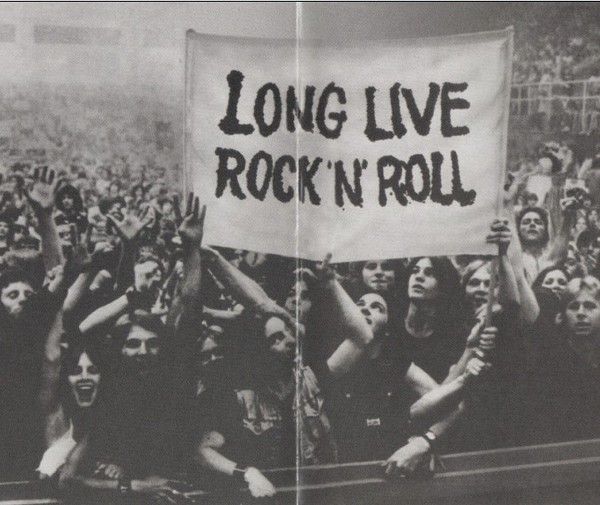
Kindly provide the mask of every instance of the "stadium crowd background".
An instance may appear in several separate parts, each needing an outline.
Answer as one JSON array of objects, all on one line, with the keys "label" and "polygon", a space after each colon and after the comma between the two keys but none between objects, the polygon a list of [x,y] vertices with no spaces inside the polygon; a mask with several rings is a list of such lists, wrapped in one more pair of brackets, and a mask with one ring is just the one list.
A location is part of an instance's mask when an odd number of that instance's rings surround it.
[{"label": "stadium crowd background", "polygon": [[[389,366],[395,366],[428,391],[432,388],[412,377],[409,363],[416,363],[438,383],[465,373],[477,377],[484,370],[459,361],[481,349],[504,346],[494,363],[494,374],[455,434],[443,441],[448,451],[583,438],[598,431],[591,423],[600,395],[589,379],[597,376],[600,344],[595,341],[575,350],[575,362],[564,363],[567,326],[555,326],[555,315],[567,320],[569,311],[600,311],[598,302],[600,254],[600,85],[600,15],[594,5],[528,4],[495,8],[494,28],[515,25],[514,82],[506,201],[517,224],[510,234],[501,222],[491,226],[500,249],[509,241],[520,253],[503,274],[519,287],[519,304],[509,297],[495,321],[498,330],[473,329],[481,318],[481,286],[490,286],[485,263],[479,258],[453,258],[449,261],[396,259],[339,266],[336,279],[373,325],[374,312],[386,312],[387,333],[402,332],[402,317],[416,307],[410,293],[411,277],[433,277],[440,284],[438,297],[465,298],[465,306],[444,305],[458,340],[429,346],[413,342],[408,363],[391,345]],[[49,349],[66,354],[96,331],[107,335],[139,329],[155,334],[165,331],[135,312],[169,318],[188,267],[185,247],[197,244],[201,218],[191,204],[184,212],[181,193],[183,110],[179,83],[156,87],[75,79],[67,85],[38,73],[29,81],[7,79],[0,86],[0,287],[3,299],[16,284],[23,299],[19,311],[30,310],[29,297],[62,293],[76,307],[65,321],[62,348],[47,317],[34,318],[35,353],[40,345],[47,362]],[[254,469],[253,454],[267,466],[284,455],[267,453],[265,447],[274,441],[250,442],[215,413],[232,415],[212,379],[227,377],[228,370],[209,368],[216,362],[245,359],[245,366],[258,368],[259,357],[235,341],[248,312],[261,310],[285,323],[292,314],[301,314],[303,302],[328,309],[325,300],[306,293],[335,277],[310,263],[294,278],[295,262],[251,251],[204,250],[209,265],[200,320],[182,322],[193,343],[189,355],[196,394],[191,408],[199,418],[197,438],[200,465],[225,474],[235,472],[214,455],[223,445],[213,441],[224,435],[227,455]],[[132,423],[123,433],[115,423],[100,427],[80,412],[91,386],[86,383],[76,390],[78,405],[62,408],[62,423],[70,416],[74,448],[80,448],[89,430],[101,432],[87,470],[71,452],[59,473],[64,482],[81,473],[84,485],[103,487],[94,479],[113,482],[115,491],[131,492],[133,476],[138,490],[158,490],[168,482],[150,478],[159,448],[140,435],[124,438],[141,418],[125,408]],[[329,445],[330,427],[313,388],[301,407],[311,422],[302,451],[307,463],[335,461],[361,457],[360,449]],[[342,400],[358,393],[358,382],[339,390],[327,383],[338,369],[319,370],[319,356],[334,356],[338,340],[327,343],[306,341],[306,362],[316,370],[302,369],[307,384],[318,379],[338,412],[331,419],[334,434],[342,411],[367,416]],[[363,448],[370,458],[390,456],[388,467],[411,473],[424,463],[412,437],[403,448]],[[82,29],[62,29],[53,34],[38,26],[32,38],[58,56],[86,38]],[[2,413],[2,431],[12,451],[23,441],[19,428],[37,429],[35,419],[14,427],[12,414],[26,418],[37,411],[27,404]],[[265,326],[269,344],[284,354],[296,343],[289,329]],[[89,350],[71,370],[97,375],[113,369]],[[48,262],[48,238],[43,209],[50,209],[63,261]],[[11,319],[9,300],[3,306],[3,350],[25,329]],[[146,413],[156,414],[161,397],[147,398],[132,386],[141,396],[133,399],[114,391],[112,399],[131,401]],[[258,472],[243,475],[255,497],[273,494],[272,485]],[[38,366],[35,357],[7,364],[1,380],[26,376],[25,368]],[[36,447],[27,447],[19,468],[1,467],[6,475],[35,469]],[[560,380],[573,367],[581,372],[582,387],[576,394]],[[589,328],[600,335],[600,319],[574,321],[572,339]],[[108,52],[119,53],[113,32],[94,32]],[[143,338],[127,335],[121,355],[132,358]],[[126,459],[125,451],[143,443],[148,461]],[[118,408],[101,403],[92,413],[105,421]],[[94,276],[74,303],[74,288],[90,271]],[[98,72],[125,71],[119,62],[108,59]],[[7,44],[22,42],[17,32],[0,28]],[[144,74],[153,54],[146,54],[135,72]],[[39,473],[55,474],[51,454]],[[2,397],[9,404],[22,392],[18,387]],[[303,322],[309,337],[315,321],[328,321],[314,317]],[[49,438],[46,428],[46,442],[64,443],[65,432]],[[120,299],[126,307],[114,314],[107,308]],[[56,198],[43,199],[47,188],[57,189]],[[437,321],[432,327],[433,335],[448,327]],[[349,430],[345,439],[357,442],[361,435]],[[278,303],[278,310],[260,298],[263,294]],[[226,447],[230,436],[244,447]],[[96,370],[80,361],[87,353]],[[359,369],[355,377],[370,377],[367,370]],[[427,439],[426,454],[437,442]],[[113,321],[128,312],[129,321]],[[567,415],[557,425],[555,413]],[[519,319],[526,329],[511,326]],[[499,330],[499,343],[490,343]],[[407,460],[405,446],[414,451]]]}]

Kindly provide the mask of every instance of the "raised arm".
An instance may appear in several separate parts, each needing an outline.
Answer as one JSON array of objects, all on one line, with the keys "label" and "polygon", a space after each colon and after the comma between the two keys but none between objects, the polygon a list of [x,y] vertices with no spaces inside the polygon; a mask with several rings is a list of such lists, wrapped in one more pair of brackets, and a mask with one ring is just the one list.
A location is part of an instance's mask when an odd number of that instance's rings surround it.
[{"label": "raised arm", "polygon": [[54,199],[58,181],[53,170],[48,170],[48,167],[44,167],[40,170],[36,169],[34,173],[34,183],[30,190],[25,193],[38,220],[39,226],[39,232],[42,244],[42,254],[46,271],[50,270],[54,267],[65,262],[56,226],[53,219]]},{"label": "raised arm", "polygon": [[332,325],[340,335],[344,335],[344,340],[327,360],[327,367],[334,378],[339,378],[348,372],[363,355],[366,348],[373,340],[373,334],[360,310],[336,279],[335,272],[330,266],[331,254],[328,254],[323,262],[317,269],[318,285],[321,292],[319,300],[325,310]]},{"label": "raised arm", "polygon": [[219,281],[230,291],[234,298],[246,308],[255,312],[266,318],[270,316],[278,316],[293,327],[296,323],[293,317],[284,309],[276,304],[267,294],[258,283],[244,274],[238,269],[227,261],[219,252],[209,247],[203,246],[203,257],[207,260],[210,270]]},{"label": "raised arm", "polygon": [[511,240],[512,234],[508,225],[508,220],[504,220],[497,219],[492,223],[491,228],[486,240],[489,243],[497,244],[498,248],[498,282],[499,286],[498,295],[498,300],[502,305],[515,304],[520,304],[520,293],[515,274],[507,254]]},{"label": "raised arm", "polygon": [[179,227],[178,231],[181,238],[184,252],[183,263],[184,274],[181,286],[181,298],[183,303],[188,305],[199,302],[200,298],[201,278],[201,249],[204,223],[206,211],[206,206],[203,206],[201,212],[199,208],[199,199],[190,193],[188,199],[186,213],[185,217]]},{"label": "raised arm", "polygon": [[126,312],[130,305],[131,300],[135,295],[135,290],[130,289],[127,293],[121,296],[109,303],[97,309],[84,319],[79,326],[79,329],[82,334],[87,334],[98,327],[104,324],[115,321],[119,317]]},{"label": "raised arm", "polygon": [[119,294],[123,293],[134,282],[134,268],[135,256],[137,249],[137,239],[144,227],[151,223],[154,218],[151,210],[148,210],[143,217],[139,219],[135,216],[131,214],[120,220],[109,214],[106,216],[117,232],[121,240],[121,255],[118,266],[116,282],[116,292]]},{"label": "raised arm", "polygon": [[98,272],[102,267],[102,257],[107,254],[113,251],[113,245],[107,242],[99,242],[95,245],[93,253],[89,255],[85,244],[79,244],[75,246],[72,259],[73,263],[73,268],[79,273],[72,285],[68,290],[63,306],[65,315],[75,311],[86,293]]},{"label": "raised arm", "polygon": [[[527,324],[533,324],[538,318],[540,309],[535,295],[525,275],[525,270],[521,245],[519,240],[511,240],[507,253],[516,281],[519,293],[520,307],[520,318]],[[509,222],[509,227],[514,234],[517,229],[513,204],[507,203],[505,210],[506,210]]]},{"label": "raised arm", "polygon": [[576,200],[572,197],[561,199],[560,204],[562,212],[562,222],[559,230],[552,242],[548,256],[549,260],[555,263],[557,263],[567,258],[568,251],[568,246],[570,239],[570,234],[576,220],[576,213],[575,208]]},{"label": "raised arm", "polygon": [[41,407],[45,417],[45,435],[46,447],[48,447],[68,430],[68,423],[65,418],[63,410],[59,399],[59,392],[61,365],[61,350],[60,343],[63,330],[63,311],[59,310],[56,315],[48,333],[45,346],[44,359],[42,366],[42,380],[39,398]]}]

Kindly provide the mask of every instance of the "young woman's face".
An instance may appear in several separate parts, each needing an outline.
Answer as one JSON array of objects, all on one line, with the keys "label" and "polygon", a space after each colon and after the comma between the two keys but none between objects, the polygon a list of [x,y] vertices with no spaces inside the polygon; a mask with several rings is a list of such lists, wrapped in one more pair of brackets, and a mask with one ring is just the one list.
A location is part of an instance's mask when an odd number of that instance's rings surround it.
[{"label": "young woman's face", "polygon": [[574,300],[567,305],[565,312],[565,321],[570,334],[575,337],[579,337],[584,338],[596,334],[600,331],[600,303],[589,292],[581,291]]},{"label": "young woman's face", "polygon": [[418,300],[435,300],[439,295],[439,286],[437,278],[435,277],[432,263],[429,258],[421,258],[415,265],[410,274],[408,286],[408,296],[411,301]]},{"label": "young woman's face", "polygon": [[22,281],[17,281],[10,284],[1,290],[0,301],[9,316],[15,319],[19,319],[24,313],[30,299],[35,293],[30,284]]},{"label": "young woman's face", "polygon": [[560,270],[553,270],[548,272],[547,272],[542,282],[542,286],[553,291],[560,297],[567,287],[568,280],[565,274]]},{"label": "young woman's face", "polygon": [[488,302],[491,276],[489,268],[485,265],[476,270],[467,283],[465,287],[465,295],[468,303],[476,310]]},{"label": "young woman's face", "polygon": [[389,320],[387,303],[381,295],[374,293],[369,293],[362,296],[356,303],[372,330],[374,335],[376,336],[382,333],[386,328]]},{"label": "young woman's face", "polygon": [[395,273],[390,262],[388,261],[367,261],[363,267],[362,274],[363,283],[370,289],[376,292],[385,292],[392,288],[395,282]]},{"label": "young woman's face", "polygon": [[85,408],[90,407],[94,402],[97,395],[100,378],[100,373],[98,368],[91,360],[87,353],[83,352],[80,356],[76,366],[68,373],[68,379],[73,395],[78,406]]}]

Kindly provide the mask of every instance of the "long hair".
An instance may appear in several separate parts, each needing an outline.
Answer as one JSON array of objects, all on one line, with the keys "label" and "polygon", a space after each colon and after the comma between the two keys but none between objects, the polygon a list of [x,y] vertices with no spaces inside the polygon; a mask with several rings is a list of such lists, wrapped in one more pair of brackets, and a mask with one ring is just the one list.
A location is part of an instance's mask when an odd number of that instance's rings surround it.
[{"label": "long hair", "polygon": [[545,268],[539,272],[531,286],[532,290],[535,292],[543,289],[543,283],[545,278],[548,273],[556,270],[562,272],[567,280],[568,281],[570,280],[570,276],[564,267],[559,264],[555,264]]},{"label": "long hair", "polygon": [[[59,398],[65,414],[68,419],[73,423],[74,429],[74,436],[76,440],[80,439],[90,427],[90,423],[93,422],[99,397],[101,398],[103,375],[106,375],[108,356],[104,356],[96,344],[86,341],[72,341],[70,345],[62,351],[59,385]],[[76,402],[71,389],[68,378],[72,373],[74,369],[78,365],[80,357],[86,352],[92,363],[100,370],[100,381],[94,404],[87,409],[83,409],[79,408]]]},{"label": "long hair", "polygon": [[525,215],[531,212],[537,213],[544,225],[544,236],[542,237],[542,241],[543,245],[548,244],[549,238],[549,221],[548,212],[544,209],[540,207],[524,207],[517,215],[516,220],[516,224],[518,236],[520,241],[522,241],[520,231],[521,222]]},{"label": "long hair", "polygon": [[[433,268],[433,274],[438,283],[439,295],[435,302],[437,317],[433,327],[437,330],[454,330],[463,327],[466,317],[464,288],[461,284],[460,277],[456,269],[450,260],[446,257],[429,257]],[[408,271],[402,290],[405,305],[402,312],[403,316],[406,314],[410,301],[407,296],[408,290],[408,285],[411,273],[415,266],[422,257],[412,258],[408,266]]]}]

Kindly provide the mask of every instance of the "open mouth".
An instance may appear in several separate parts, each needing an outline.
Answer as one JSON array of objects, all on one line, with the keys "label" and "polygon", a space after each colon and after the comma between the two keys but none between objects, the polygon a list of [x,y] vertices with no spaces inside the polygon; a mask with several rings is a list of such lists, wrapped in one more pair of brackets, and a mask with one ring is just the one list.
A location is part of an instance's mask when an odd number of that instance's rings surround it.
[{"label": "open mouth", "polygon": [[78,395],[81,402],[91,402],[93,398],[96,387],[96,385],[93,381],[85,380],[77,382],[75,387]]},{"label": "open mouth", "polygon": [[369,326],[372,325],[372,319],[369,317],[365,316],[365,319],[367,323]]},{"label": "open mouth", "polygon": [[413,286],[412,284],[411,290],[415,292],[420,293],[424,292],[424,288],[422,285],[418,284],[414,284]]},{"label": "open mouth", "polygon": [[474,298],[474,302],[477,307],[484,305],[486,302],[487,304],[487,296],[485,295],[475,295]]}]

